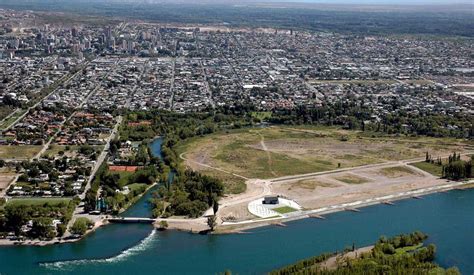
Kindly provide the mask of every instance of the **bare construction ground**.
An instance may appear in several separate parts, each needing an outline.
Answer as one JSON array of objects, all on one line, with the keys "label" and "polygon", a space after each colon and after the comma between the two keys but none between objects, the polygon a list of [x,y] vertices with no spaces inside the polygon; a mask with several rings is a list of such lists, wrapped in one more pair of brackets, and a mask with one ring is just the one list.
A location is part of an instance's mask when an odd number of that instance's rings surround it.
[{"label": "bare construction ground", "polygon": [[[402,192],[444,184],[446,181],[433,176],[415,168],[404,165],[395,166],[393,165],[385,167],[356,168],[348,172],[342,172],[322,175],[309,179],[300,180],[277,183],[272,183],[272,193],[283,195],[291,198],[307,209],[319,208],[327,206],[357,201]],[[354,177],[357,182],[350,182]],[[364,179],[360,184],[359,179]]]}]

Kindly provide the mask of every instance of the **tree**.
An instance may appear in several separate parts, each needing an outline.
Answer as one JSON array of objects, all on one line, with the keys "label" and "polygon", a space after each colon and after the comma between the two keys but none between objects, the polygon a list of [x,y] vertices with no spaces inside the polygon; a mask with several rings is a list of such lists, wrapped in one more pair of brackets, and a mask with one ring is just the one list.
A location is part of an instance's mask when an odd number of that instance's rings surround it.
[{"label": "tree", "polygon": [[167,221],[163,220],[162,219],[159,223],[159,230],[166,230],[168,228],[168,224]]},{"label": "tree", "polygon": [[67,229],[67,226],[65,224],[61,223],[59,224],[58,224],[56,228],[57,234],[58,237],[62,237],[65,233]]},{"label": "tree", "polygon": [[19,205],[17,206],[13,205],[11,206],[7,206],[5,215],[7,223],[7,226],[15,232],[16,236],[19,236],[21,232],[21,227],[27,222],[29,218],[28,207],[24,205]]},{"label": "tree", "polygon": [[72,234],[79,235],[81,236],[85,234],[88,228],[92,223],[89,219],[85,218],[78,218],[74,223],[71,228],[70,230]]},{"label": "tree", "polygon": [[55,234],[54,229],[52,225],[52,219],[50,218],[41,217],[34,220],[33,223],[32,229],[31,229],[30,234],[33,238],[37,238],[44,239],[42,238],[50,239],[54,238]]},{"label": "tree", "polygon": [[217,225],[217,221],[215,220],[217,220],[215,215],[211,215],[213,216],[208,216],[207,220],[207,224],[212,232],[213,230],[214,232],[214,229]]},{"label": "tree", "polygon": [[214,215],[216,215],[219,208],[218,197],[215,195],[213,195],[212,198],[213,202],[212,204]]}]

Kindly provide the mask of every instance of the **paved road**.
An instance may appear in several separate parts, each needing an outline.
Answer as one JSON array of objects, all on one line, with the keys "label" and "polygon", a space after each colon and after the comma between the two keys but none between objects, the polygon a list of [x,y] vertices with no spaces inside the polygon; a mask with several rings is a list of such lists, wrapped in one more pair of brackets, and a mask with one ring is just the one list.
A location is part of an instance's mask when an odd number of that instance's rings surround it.
[{"label": "paved road", "polygon": [[110,147],[110,143],[116,136],[118,132],[118,129],[123,119],[120,115],[117,119],[117,122],[111,134],[107,139],[106,145],[105,145],[103,150],[97,159],[94,167],[88,180],[83,193],[78,196],[83,200],[84,199],[87,192],[91,187],[92,179],[93,181],[94,176],[103,162],[104,162],[108,154],[109,149]]},{"label": "paved road", "polygon": [[[108,137],[107,142],[98,158],[97,157],[96,163],[93,168],[87,182],[83,192],[78,197],[83,201],[87,192],[91,187],[92,182],[94,178],[94,176],[97,172],[101,165],[106,159],[110,145],[111,140],[113,140],[118,133],[118,129],[123,119],[120,115],[110,136]],[[103,217],[95,215],[94,216],[84,213],[83,207],[77,206],[73,213],[73,216],[69,222],[67,226],[67,231],[64,236],[65,237],[70,235],[69,229],[73,224],[78,217],[85,217],[90,219],[96,221]]]}]

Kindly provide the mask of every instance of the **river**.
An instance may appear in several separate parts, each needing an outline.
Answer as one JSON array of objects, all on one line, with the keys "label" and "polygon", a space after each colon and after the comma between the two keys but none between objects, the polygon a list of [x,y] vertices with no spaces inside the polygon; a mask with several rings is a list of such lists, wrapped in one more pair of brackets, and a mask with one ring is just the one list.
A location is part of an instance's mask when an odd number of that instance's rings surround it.
[{"label": "river", "polygon": [[[249,234],[209,235],[199,235],[175,231],[157,232],[150,225],[140,224],[112,224],[99,229],[79,242],[42,247],[21,246],[11,247],[0,247],[0,274],[133,274],[148,274],[152,273],[175,274],[215,274],[228,269],[241,274],[261,274],[304,258],[323,253],[342,249],[353,244],[360,247],[371,244],[381,235],[389,236],[420,230],[430,235],[428,241],[436,244],[438,248],[436,262],[445,267],[458,266],[463,274],[474,274],[474,218],[474,189],[462,191],[457,190],[425,196],[421,200],[411,199],[397,201],[395,206],[377,205],[362,208],[360,213],[342,212],[327,215],[325,220],[307,219],[289,222],[287,227],[268,226],[249,230]],[[123,215],[147,214],[147,194]]]}]

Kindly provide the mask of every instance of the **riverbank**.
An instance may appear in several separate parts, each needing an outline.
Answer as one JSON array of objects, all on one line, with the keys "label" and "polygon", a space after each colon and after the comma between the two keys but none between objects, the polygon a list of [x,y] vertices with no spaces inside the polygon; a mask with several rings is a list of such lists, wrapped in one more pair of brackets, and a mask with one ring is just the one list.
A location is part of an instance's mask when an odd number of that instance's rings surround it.
[{"label": "riverbank", "polygon": [[324,219],[323,215],[344,211],[358,212],[363,210],[359,209],[369,206],[379,204],[387,204],[396,206],[395,202],[401,200],[412,198],[413,199],[422,199],[421,196],[440,192],[446,192],[455,189],[463,190],[474,187],[474,179],[466,182],[456,182],[425,188],[404,192],[372,198],[361,201],[361,200],[335,205],[329,205],[316,209],[307,210],[289,213],[279,217],[261,219],[254,219],[237,222],[224,222],[218,227],[214,233],[220,234],[241,233],[247,230],[270,225],[285,226],[285,222],[308,218],[315,218]]},{"label": "riverbank", "polygon": [[318,265],[323,269],[333,270],[337,268],[337,264],[338,260],[342,262],[346,259],[353,259],[357,258],[361,256],[361,254],[369,252],[373,250],[374,246],[372,245],[370,246],[362,247],[346,253],[339,253],[329,258],[323,262]]},{"label": "riverbank", "polygon": [[[222,222],[212,234],[222,234],[243,233],[247,230],[255,228],[274,225],[279,226],[284,226],[286,222],[309,218],[315,218],[324,219],[323,215],[344,211],[360,212],[362,208],[378,204],[386,204],[396,206],[396,201],[407,199],[422,199],[422,196],[440,192],[446,192],[455,189],[462,190],[474,188],[474,179],[467,182],[454,182],[441,185],[404,192],[372,198],[361,201],[360,200],[334,205],[327,205],[321,208],[288,213],[280,217],[251,219],[238,222]],[[168,224],[168,229],[172,229],[186,232],[197,233],[208,230],[207,220],[204,216],[196,219],[177,218],[159,219],[154,223],[155,228],[160,228],[160,221],[166,221]]]},{"label": "riverbank", "polygon": [[71,243],[76,242],[83,239],[89,234],[93,232],[99,228],[108,224],[109,223],[106,218],[106,216],[95,216],[99,218],[96,219],[92,228],[87,230],[84,235],[77,238],[67,237],[57,238],[57,237],[50,240],[28,239],[23,241],[4,239],[0,239],[0,246],[45,246],[57,244]]},{"label": "riverbank", "polygon": [[[70,243],[76,242],[81,240],[85,238],[90,234],[95,231],[99,228],[109,224],[108,220],[107,220],[110,215],[100,215],[80,214],[76,214],[71,220],[73,221],[79,217],[84,217],[94,222],[94,226],[90,229],[87,230],[85,234],[77,238],[73,238],[69,235],[59,238],[54,238],[51,240],[28,239],[23,241],[4,239],[0,239],[0,246],[14,246],[18,245],[27,246],[44,246],[57,244]],[[120,210],[119,213],[120,214],[124,213],[132,207],[144,196],[154,187],[157,186],[157,183],[151,185],[141,194],[137,196],[131,201],[127,205],[127,207]]]}]

